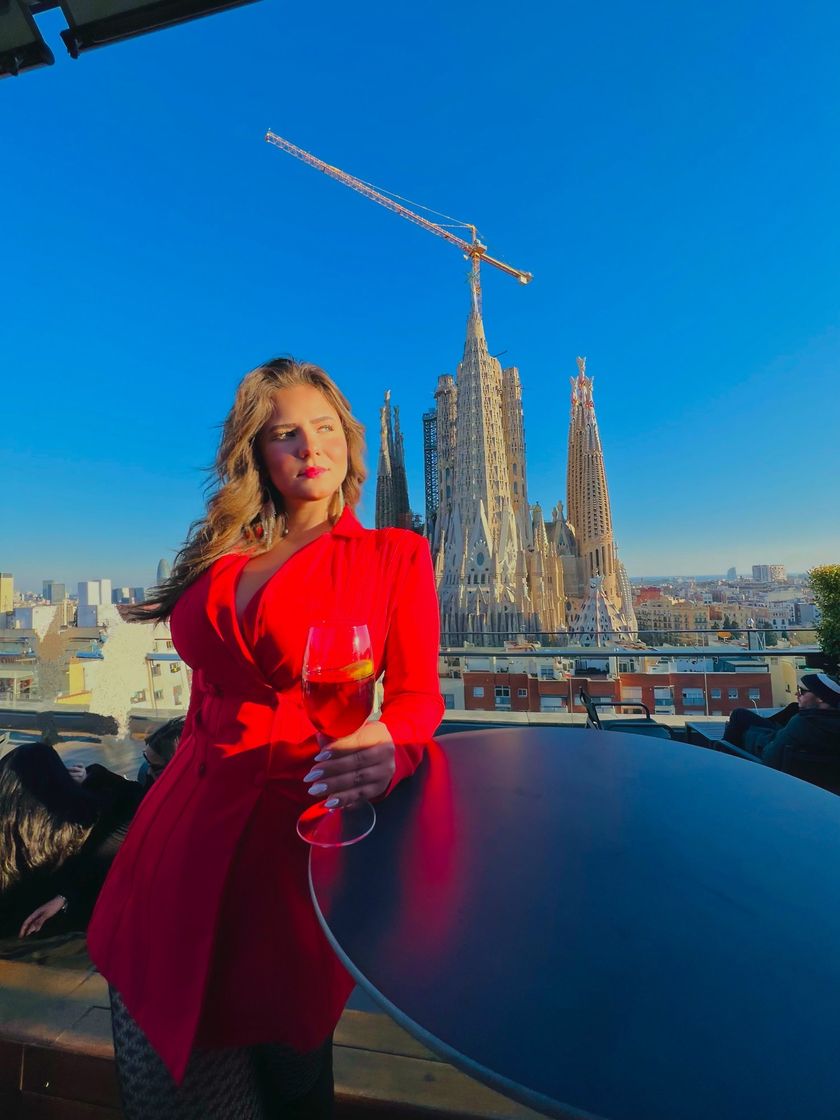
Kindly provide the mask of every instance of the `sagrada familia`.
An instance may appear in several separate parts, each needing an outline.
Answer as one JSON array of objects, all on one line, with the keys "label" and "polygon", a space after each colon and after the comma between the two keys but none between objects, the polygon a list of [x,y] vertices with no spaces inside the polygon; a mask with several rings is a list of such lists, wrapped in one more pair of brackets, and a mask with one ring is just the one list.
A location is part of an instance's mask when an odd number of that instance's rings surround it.
[{"label": "sagrada familia", "polygon": [[[617,555],[602,450],[593,403],[593,379],[586,375],[585,359],[579,357],[577,377],[573,378],[565,511],[559,501],[547,521],[540,506],[528,503],[523,409],[519,373],[515,367],[504,368],[489,354],[480,309],[480,295],[474,290],[463,356],[455,377],[444,375],[438,379],[435,409],[424,415],[424,450],[426,485],[426,530],[430,538],[437,576],[443,644],[473,643],[491,645],[523,635],[587,646],[610,645],[635,636],[636,626],[627,574]],[[411,526],[399,416],[393,423],[388,393],[381,414],[381,440],[376,502],[376,525]]]}]

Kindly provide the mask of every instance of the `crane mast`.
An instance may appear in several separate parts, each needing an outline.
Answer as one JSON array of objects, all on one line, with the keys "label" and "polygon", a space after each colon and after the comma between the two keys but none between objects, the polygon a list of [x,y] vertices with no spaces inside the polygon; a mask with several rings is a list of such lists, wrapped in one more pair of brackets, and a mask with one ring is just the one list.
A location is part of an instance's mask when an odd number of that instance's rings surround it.
[{"label": "crane mast", "polygon": [[517,279],[522,284],[528,284],[533,278],[531,273],[517,269],[489,255],[486,246],[480,241],[476,227],[469,223],[458,223],[470,232],[471,240],[467,241],[450,230],[426,218],[384,194],[369,184],[327,163],[270,130],[265,135],[266,141],[393,212],[449,242],[461,250],[471,263],[471,285],[475,309],[480,312],[481,305],[480,282],[480,264],[486,263]]}]

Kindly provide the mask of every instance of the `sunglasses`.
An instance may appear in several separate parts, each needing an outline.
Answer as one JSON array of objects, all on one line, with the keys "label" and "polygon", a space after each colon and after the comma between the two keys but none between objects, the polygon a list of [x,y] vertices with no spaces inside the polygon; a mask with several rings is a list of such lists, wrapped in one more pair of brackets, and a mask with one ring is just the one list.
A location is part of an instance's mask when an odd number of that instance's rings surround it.
[{"label": "sunglasses", "polygon": [[809,693],[810,690],[801,687],[797,687],[796,694],[799,698],[800,697]]},{"label": "sunglasses", "polygon": [[159,775],[165,768],[165,763],[151,760],[145,750],[143,752],[143,757],[148,765],[150,770],[154,776]]}]

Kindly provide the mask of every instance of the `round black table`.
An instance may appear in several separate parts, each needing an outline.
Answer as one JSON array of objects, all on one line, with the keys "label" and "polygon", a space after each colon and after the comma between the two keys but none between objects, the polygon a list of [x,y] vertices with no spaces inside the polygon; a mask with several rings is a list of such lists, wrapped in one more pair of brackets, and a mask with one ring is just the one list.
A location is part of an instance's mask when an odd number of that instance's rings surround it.
[{"label": "round black table", "polygon": [[840,798],[771,769],[685,744],[619,733],[545,727],[468,732],[439,739],[416,774],[377,807],[378,825],[366,840],[348,849],[312,851],[310,870],[313,897],[326,933],[353,976],[400,1024],[442,1057],[492,1087],[550,1116],[642,1120],[837,1120],[840,1100]]}]

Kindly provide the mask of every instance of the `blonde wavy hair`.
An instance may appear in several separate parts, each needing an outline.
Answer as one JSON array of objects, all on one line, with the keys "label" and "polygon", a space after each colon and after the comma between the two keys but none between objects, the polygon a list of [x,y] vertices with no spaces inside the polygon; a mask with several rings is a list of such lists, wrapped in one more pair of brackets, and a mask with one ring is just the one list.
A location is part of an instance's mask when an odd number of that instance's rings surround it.
[{"label": "blonde wavy hair", "polygon": [[282,496],[271,483],[260,457],[257,437],[272,414],[275,391],[306,384],[318,390],[337,412],[347,441],[348,469],[344,481],[331,502],[330,515],[335,522],[345,505],[356,508],[366,474],[364,463],[364,428],[352,413],[348,401],[328,374],[317,365],[276,357],[248,373],[239,384],[232,407],[222,426],[222,436],[211,472],[211,489],[205,515],[190,526],[187,539],[175,558],[171,575],[151,591],[147,602],[123,608],[121,614],[128,621],[153,622],[167,620],[180,596],[216,559],[235,551],[265,552],[270,547],[271,535],[253,531],[260,523],[263,507],[273,501],[278,529],[282,530],[285,519]]}]

